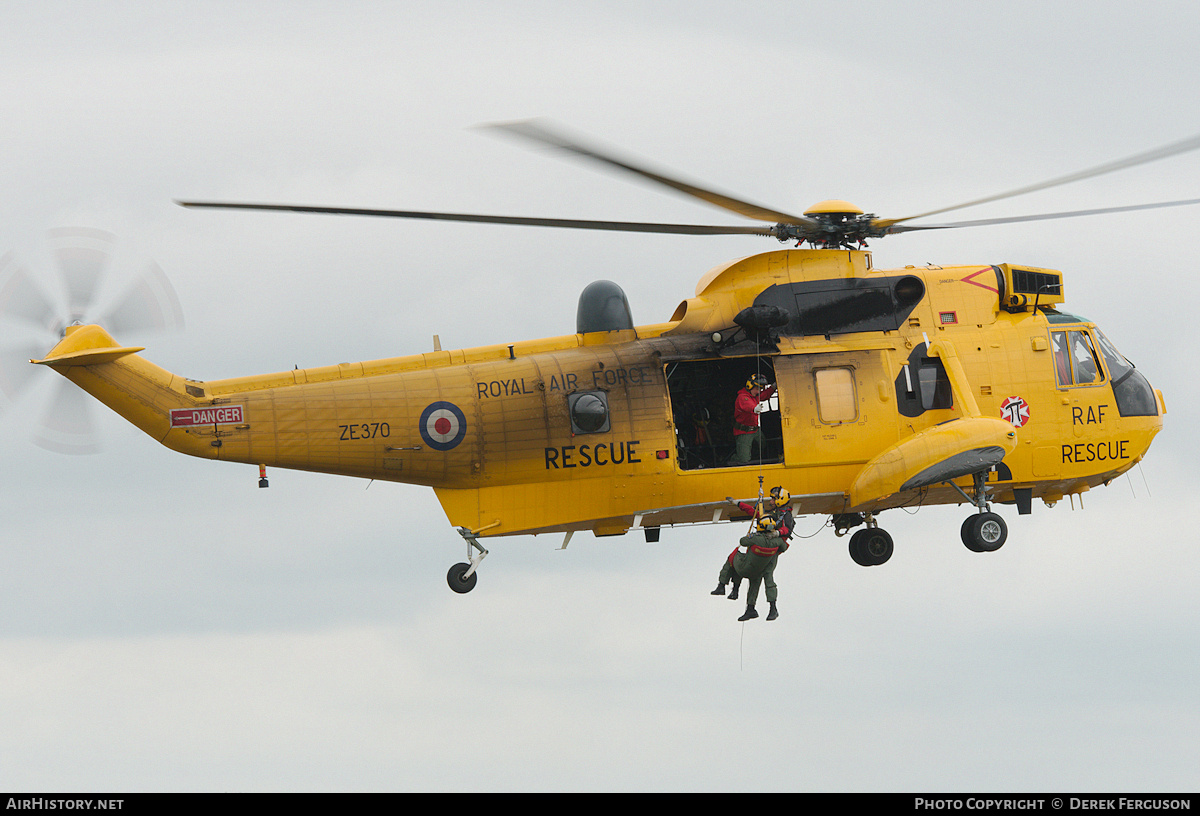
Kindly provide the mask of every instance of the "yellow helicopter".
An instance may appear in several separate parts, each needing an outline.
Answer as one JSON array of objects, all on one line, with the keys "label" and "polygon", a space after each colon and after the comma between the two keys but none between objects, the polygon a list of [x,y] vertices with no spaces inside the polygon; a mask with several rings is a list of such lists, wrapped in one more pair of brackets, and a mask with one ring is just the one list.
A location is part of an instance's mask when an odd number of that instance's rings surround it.
[{"label": "yellow helicopter", "polygon": [[[1140,461],[1163,424],[1164,399],[1092,321],[1061,310],[1066,296],[1061,272],[1008,263],[874,270],[866,241],[913,230],[954,228],[1196,204],[1195,200],[936,224],[912,224],[917,219],[1063,184],[1197,149],[1200,136],[1050,181],[906,218],[881,219],[843,201],[824,201],[798,216],[748,203],[614,156],[538,122],[494,126],[511,134],[624,171],[763,223],[751,226],[705,226],[263,204],[186,201],[182,206],[362,215],[658,233],[763,235],[800,246],[745,257],[708,271],[666,322],[636,326],[620,286],[599,280],[581,293],[575,333],[517,343],[406,356],[220,380],[195,381],[170,373],[116,342],[100,325],[73,325],[37,364],[51,367],[161,443],[193,456],[258,465],[263,487],[269,466],[431,486],[467,546],[468,560],[449,569],[448,584],[459,593],[474,588],[487,537],[547,533],[612,535],[639,529],[656,542],[662,528],[745,518],[724,497],[760,493],[763,480],[788,487],[794,515],[829,515],[839,537],[852,530],[848,553],[861,566],[881,565],[893,554],[893,539],[877,522],[882,510],[965,501],[975,509],[962,524],[961,541],[974,552],[996,551],[1007,539],[1007,526],[991,504],[1012,504],[1025,515],[1036,497],[1048,505],[1111,481]],[[759,405],[759,425],[749,461],[736,455],[734,398],[743,388],[766,381],[775,392]]]}]

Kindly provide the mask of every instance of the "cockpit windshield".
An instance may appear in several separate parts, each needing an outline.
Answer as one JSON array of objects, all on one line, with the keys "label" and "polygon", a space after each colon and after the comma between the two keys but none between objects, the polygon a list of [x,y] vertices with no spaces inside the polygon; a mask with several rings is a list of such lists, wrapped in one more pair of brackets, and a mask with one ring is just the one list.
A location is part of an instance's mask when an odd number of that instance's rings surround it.
[{"label": "cockpit windshield", "polygon": [[1123,416],[1154,416],[1158,414],[1158,402],[1151,386],[1144,376],[1118,351],[1113,343],[1099,329],[1093,329],[1098,345],[1108,369],[1119,413]]},{"label": "cockpit windshield", "polygon": [[1125,359],[1106,336],[1097,328],[1095,332],[1098,343],[1111,377],[1113,381],[1120,381],[1130,372],[1134,369],[1134,366]]}]

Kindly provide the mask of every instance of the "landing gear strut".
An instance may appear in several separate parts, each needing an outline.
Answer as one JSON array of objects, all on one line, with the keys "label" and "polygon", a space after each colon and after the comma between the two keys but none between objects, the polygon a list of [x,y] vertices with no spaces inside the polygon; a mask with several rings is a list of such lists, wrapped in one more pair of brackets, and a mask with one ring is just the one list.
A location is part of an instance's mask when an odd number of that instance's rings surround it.
[{"label": "landing gear strut", "polygon": [[[487,556],[488,551],[479,544],[476,533],[464,527],[456,529],[468,544],[467,553],[469,562],[454,564],[447,573],[447,583],[454,592],[464,594],[470,591],[475,587],[478,577],[476,570],[483,558]],[[478,551],[478,555],[472,556],[472,550]]]},{"label": "landing gear strut", "polygon": [[953,482],[948,482],[978,509],[977,514],[967,518],[961,528],[961,538],[965,546],[973,552],[992,552],[997,550],[1005,543],[1007,536],[1007,527],[1002,517],[990,511],[986,486],[986,471],[974,474],[973,496],[969,496]]}]

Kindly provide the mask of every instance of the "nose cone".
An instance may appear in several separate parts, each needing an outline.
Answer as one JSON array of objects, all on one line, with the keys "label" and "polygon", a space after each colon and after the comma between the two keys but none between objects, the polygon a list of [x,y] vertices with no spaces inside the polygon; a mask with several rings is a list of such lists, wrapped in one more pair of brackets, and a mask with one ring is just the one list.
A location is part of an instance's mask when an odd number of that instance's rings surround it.
[{"label": "nose cone", "polygon": [[1163,416],[1166,412],[1165,403],[1161,391],[1154,389],[1142,373],[1135,368],[1128,376],[1114,383],[1113,390],[1124,437],[1128,440],[1130,459],[1140,460],[1148,450],[1153,440],[1163,426]]},{"label": "nose cone", "polygon": [[1153,433],[1155,434],[1163,428],[1163,416],[1167,411],[1165,404],[1165,400],[1162,393],[1159,389],[1152,389],[1156,407],[1156,416],[1153,417]]},{"label": "nose cone", "polygon": [[1154,390],[1146,378],[1138,369],[1131,369],[1125,376],[1115,377],[1112,387],[1118,411],[1122,417],[1160,417],[1160,394]]}]

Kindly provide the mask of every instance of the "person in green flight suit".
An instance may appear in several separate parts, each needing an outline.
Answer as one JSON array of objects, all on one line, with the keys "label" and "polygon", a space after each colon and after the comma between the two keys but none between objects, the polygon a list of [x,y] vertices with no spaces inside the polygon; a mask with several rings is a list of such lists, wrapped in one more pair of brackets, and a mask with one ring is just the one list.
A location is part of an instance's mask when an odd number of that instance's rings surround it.
[{"label": "person in green flight suit", "polygon": [[[735,547],[722,566],[717,587],[709,594],[725,596],[725,583],[732,581],[733,585],[728,598],[732,600],[738,600],[742,577],[733,569],[733,562],[739,552],[739,548]],[[769,502],[760,501],[753,505],[746,502],[735,500],[731,497],[726,497],[726,501],[748,514],[754,521],[755,526],[760,519],[770,516],[771,506]]]},{"label": "person in green flight suit", "polygon": [[[755,531],[740,540],[739,547],[727,560],[721,571],[721,580],[714,594],[724,594],[724,582],[732,577],[749,579],[746,602],[746,610],[738,620],[745,621],[758,617],[755,605],[764,574],[774,564],[776,556],[787,549],[788,544],[776,528],[776,521],[772,516],[766,515],[758,519]],[[777,590],[773,580],[768,583],[766,595],[772,609],[767,619],[774,620],[777,616],[776,606]]]},{"label": "person in green flight suit", "polygon": [[778,618],[777,599],[778,592],[774,577],[774,572],[778,559],[778,554],[787,550],[795,527],[794,515],[790,506],[790,492],[781,486],[771,487],[770,493],[774,509],[773,514],[776,524],[776,530],[780,535],[782,542],[775,556],[773,556],[763,573],[763,582],[767,599],[770,605],[770,609],[766,619],[770,621]]},{"label": "person in green flight suit", "polygon": [[[779,553],[787,550],[795,523],[789,503],[791,494],[779,485],[770,489],[770,498],[754,506],[728,498],[727,500],[756,519],[756,529],[766,521],[772,522],[774,533],[780,540],[774,544],[757,544],[756,554],[763,555],[774,549],[766,563],[747,565],[747,569],[755,569],[759,572],[758,581],[751,581],[755,591],[748,598],[748,616],[739,620],[745,620],[758,616],[752,609],[757,597],[757,584],[759,580],[766,585],[766,597],[771,607],[766,620],[775,620],[778,616],[777,601],[778,591],[773,576]],[[746,553],[740,553],[738,548],[747,546],[746,536],[742,539],[739,545],[727,558],[720,573],[717,587],[709,594],[716,595],[725,595],[725,583],[732,580],[733,586],[728,598],[733,601],[738,598],[741,580],[749,575],[737,568],[738,556],[742,556],[744,566]]]}]

